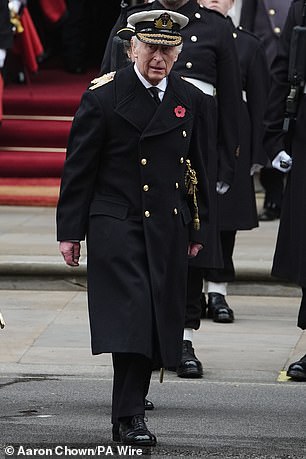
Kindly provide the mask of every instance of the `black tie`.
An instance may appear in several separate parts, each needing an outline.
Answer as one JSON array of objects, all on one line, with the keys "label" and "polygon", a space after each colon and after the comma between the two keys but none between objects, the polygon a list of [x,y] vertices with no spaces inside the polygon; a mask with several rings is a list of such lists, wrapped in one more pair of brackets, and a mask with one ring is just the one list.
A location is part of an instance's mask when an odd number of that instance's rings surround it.
[{"label": "black tie", "polygon": [[148,89],[156,103],[159,104],[161,103],[161,101],[158,95],[159,93],[159,89],[153,86],[154,87],[149,87]]}]

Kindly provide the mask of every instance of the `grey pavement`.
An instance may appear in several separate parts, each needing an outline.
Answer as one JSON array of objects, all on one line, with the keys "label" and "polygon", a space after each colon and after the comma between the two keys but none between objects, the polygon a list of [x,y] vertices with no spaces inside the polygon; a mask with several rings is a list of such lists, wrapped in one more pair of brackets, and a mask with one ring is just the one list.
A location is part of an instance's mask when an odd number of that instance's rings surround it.
[{"label": "grey pavement", "polygon": [[[294,285],[280,283],[269,276],[279,221],[260,223],[259,229],[238,233],[234,256],[238,281],[229,286],[228,300],[235,312],[236,321],[232,324],[218,324],[206,319],[202,320],[200,330],[195,333],[194,344],[198,358],[204,363],[204,378],[197,380],[179,379],[175,373],[167,371],[163,385],[158,382],[158,373],[154,374],[150,394],[157,408],[149,415],[152,429],[157,433],[160,443],[153,456],[177,456],[263,458],[306,458],[305,439],[306,420],[305,384],[292,381],[286,377],[286,366],[306,353],[306,333],[295,327],[300,297],[300,290]],[[109,439],[109,422],[112,369],[110,355],[91,356],[86,299],[86,249],[83,245],[81,264],[80,268],[70,268],[64,265],[55,238],[55,210],[51,208],[1,206],[0,211],[0,309],[7,324],[0,332],[0,396],[0,447],[9,442],[52,442],[89,443]]]}]

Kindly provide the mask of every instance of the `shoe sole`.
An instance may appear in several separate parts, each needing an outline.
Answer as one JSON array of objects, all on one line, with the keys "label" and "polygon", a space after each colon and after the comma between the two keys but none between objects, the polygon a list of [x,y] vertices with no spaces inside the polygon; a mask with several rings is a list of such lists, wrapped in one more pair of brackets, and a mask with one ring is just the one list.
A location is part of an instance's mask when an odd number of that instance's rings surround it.
[{"label": "shoe sole", "polygon": [[177,370],[177,376],[183,378],[201,378],[203,376],[203,372],[189,371],[187,370],[183,372],[178,372]]},{"label": "shoe sole", "polygon": [[214,318],[213,319],[214,322],[221,323],[233,323],[234,319],[230,317],[226,314],[222,315],[223,314],[220,314]]},{"label": "shoe sole", "polygon": [[122,442],[119,435],[118,437],[113,435],[113,441],[117,443],[121,443],[126,445],[135,446],[135,447],[138,446],[152,447],[156,446],[157,442],[158,441],[152,442],[145,441],[141,442],[127,442],[129,441]]},{"label": "shoe sole", "polygon": [[287,376],[293,379],[293,380],[300,381],[306,381],[306,376],[304,372],[300,372],[296,370],[292,370],[287,372]]}]

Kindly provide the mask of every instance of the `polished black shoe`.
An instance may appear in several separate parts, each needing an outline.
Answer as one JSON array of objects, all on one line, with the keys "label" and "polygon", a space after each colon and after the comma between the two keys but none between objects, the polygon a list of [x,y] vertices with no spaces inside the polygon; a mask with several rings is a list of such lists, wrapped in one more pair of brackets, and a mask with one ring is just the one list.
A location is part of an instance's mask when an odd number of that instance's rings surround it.
[{"label": "polished black shoe", "polygon": [[280,218],[280,210],[278,207],[272,208],[274,207],[268,207],[270,208],[265,208],[259,213],[258,218],[259,221],[271,221],[276,220]]},{"label": "polished black shoe", "polygon": [[177,376],[184,378],[201,378],[203,374],[203,370],[202,365],[195,355],[194,350],[192,346],[192,342],[187,340],[183,341],[182,357],[181,361],[177,369]]},{"label": "polished black shoe", "polygon": [[217,293],[212,292],[208,294],[208,298],[207,317],[212,318],[214,322],[223,323],[232,323],[234,320],[234,315],[233,311],[229,306],[226,301],[224,295]]},{"label": "polished black shoe", "polygon": [[207,307],[206,298],[204,293],[202,293],[201,296],[200,300],[201,308],[201,314],[200,318],[202,319],[206,317],[206,311]]},{"label": "polished black shoe", "polygon": [[306,381],[306,353],[300,360],[289,365],[287,372],[287,376],[291,377],[293,380],[298,381]]},{"label": "polished black shoe", "polygon": [[119,422],[119,441],[127,445],[142,446],[155,446],[157,442],[155,435],[150,432],[147,427],[143,415],[135,415],[123,421],[123,420]]},{"label": "polished black shoe", "polygon": [[145,398],[145,401],[144,406],[145,410],[154,410],[155,407],[154,406],[153,402]]}]

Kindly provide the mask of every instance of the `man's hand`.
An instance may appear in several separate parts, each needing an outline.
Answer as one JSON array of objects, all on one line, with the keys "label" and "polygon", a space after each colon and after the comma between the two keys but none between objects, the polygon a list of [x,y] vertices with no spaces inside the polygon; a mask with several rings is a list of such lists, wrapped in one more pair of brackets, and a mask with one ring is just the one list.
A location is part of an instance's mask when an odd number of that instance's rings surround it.
[{"label": "man's hand", "polygon": [[62,241],[61,241],[59,245],[59,249],[67,265],[72,266],[79,266],[80,250],[80,242]]},{"label": "man's hand", "polygon": [[292,166],[292,158],[283,150],[279,152],[273,160],[272,163],[273,168],[274,168],[284,173],[286,173],[290,171]]},{"label": "man's hand", "polygon": [[202,245],[198,243],[194,243],[190,242],[188,246],[188,255],[191,259],[192,258],[196,257],[199,252],[199,251],[203,249],[203,247]]}]

